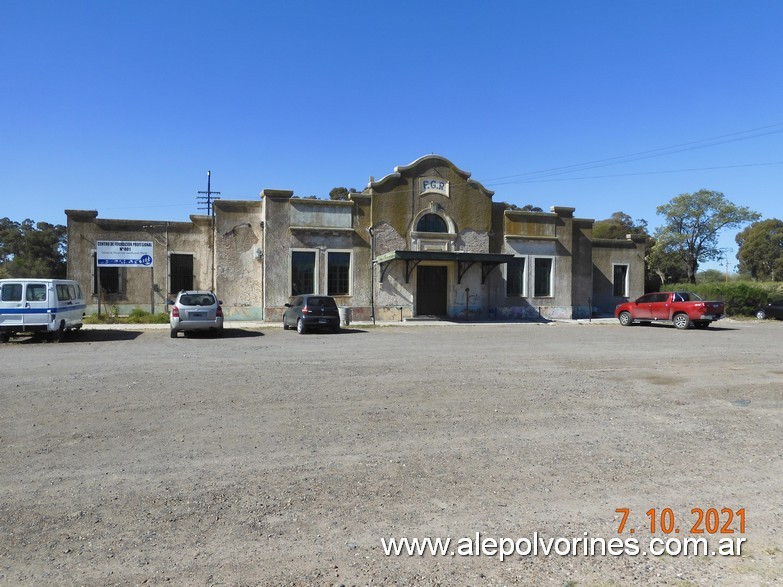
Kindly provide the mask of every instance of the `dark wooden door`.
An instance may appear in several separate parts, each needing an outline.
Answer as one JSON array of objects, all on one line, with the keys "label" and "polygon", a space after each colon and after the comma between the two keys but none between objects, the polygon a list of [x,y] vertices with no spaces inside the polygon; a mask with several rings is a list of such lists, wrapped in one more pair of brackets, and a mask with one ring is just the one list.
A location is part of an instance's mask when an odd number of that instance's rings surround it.
[{"label": "dark wooden door", "polygon": [[443,266],[419,266],[417,269],[417,296],[416,301],[417,315],[428,315],[445,316],[447,313],[447,267]]}]

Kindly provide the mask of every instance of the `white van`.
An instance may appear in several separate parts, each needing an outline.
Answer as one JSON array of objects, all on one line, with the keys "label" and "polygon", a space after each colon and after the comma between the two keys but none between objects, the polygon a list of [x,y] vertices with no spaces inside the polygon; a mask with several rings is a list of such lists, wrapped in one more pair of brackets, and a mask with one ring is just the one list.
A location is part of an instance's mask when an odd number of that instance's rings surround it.
[{"label": "white van", "polygon": [[58,342],[62,340],[66,331],[81,329],[87,303],[77,281],[58,279],[11,278],[13,279],[0,279],[0,342],[7,342],[11,336],[22,332],[47,333],[50,339]]}]

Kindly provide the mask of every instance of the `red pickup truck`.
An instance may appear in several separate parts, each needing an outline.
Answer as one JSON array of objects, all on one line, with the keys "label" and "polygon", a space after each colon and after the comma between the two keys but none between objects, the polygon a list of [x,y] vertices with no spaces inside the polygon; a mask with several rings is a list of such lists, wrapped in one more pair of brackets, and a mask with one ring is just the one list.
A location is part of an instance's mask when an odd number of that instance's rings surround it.
[{"label": "red pickup truck", "polygon": [[698,295],[688,292],[661,292],[646,294],[635,300],[616,305],[615,314],[622,326],[629,326],[636,322],[643,324],[648,324],[653,321],[672,321],[675,327],[679,329],[687,329],[692,325],[697,328],[706,328],[712,322],[721,318],[724,312],[724,303],[716,301],[704,301]]}]

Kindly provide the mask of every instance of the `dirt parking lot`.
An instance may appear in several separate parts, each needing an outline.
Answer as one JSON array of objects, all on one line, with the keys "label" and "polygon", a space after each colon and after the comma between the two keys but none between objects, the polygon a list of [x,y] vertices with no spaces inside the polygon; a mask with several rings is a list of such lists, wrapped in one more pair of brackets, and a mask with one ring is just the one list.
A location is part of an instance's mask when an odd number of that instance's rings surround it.
[{"label": "dirt parking lot", "polygon": [[[170,340],[167,330],[91,330],[62,345],[20,339],[0,347],[2,377],[0,427],[0,581],[7,584],[354,585],[757,585],[783,582],[782,494],[783,470],[783,366],[780,359],[783,324],[724,321],[705,331],[677,331],[673,327],[567,323],[356,328],[337,335],[300,335],[279,329],[229,330],[223,339],[200,337]],[[640,554],[602,555],[568,554],[492,556],[491,540],[511,539],[522,550],[539,539],[638,539]],[[645,556],[651,537],[690,537],[695,525],[714,549],[720,538],[745,538],[738,556]],[[479,532],[479,555],[385,556],[382,538],[449,538],[465,553]],[[718,511],[700,523],[692,509]],[[653,536],[647,512],[653,507],[658,528]],[[623,507],[630,511],[623,533],[618,533]],[[738,534],[743,510],[746,533]]]}]

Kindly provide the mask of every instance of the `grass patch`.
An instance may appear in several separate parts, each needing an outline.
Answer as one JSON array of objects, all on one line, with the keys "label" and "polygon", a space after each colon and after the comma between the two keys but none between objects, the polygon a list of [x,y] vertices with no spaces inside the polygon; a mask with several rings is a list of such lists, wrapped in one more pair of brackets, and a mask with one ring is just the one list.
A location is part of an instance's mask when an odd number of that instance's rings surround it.
[{"label": "grass patch", "polygon": [[83,322],[86,324],[169,324],[169,314],[166,312],[152,314],[140,308],[135,308],[127,315],[120,315],[118,307],[114,306],[100,316],[93,314],[84,318]]}]

